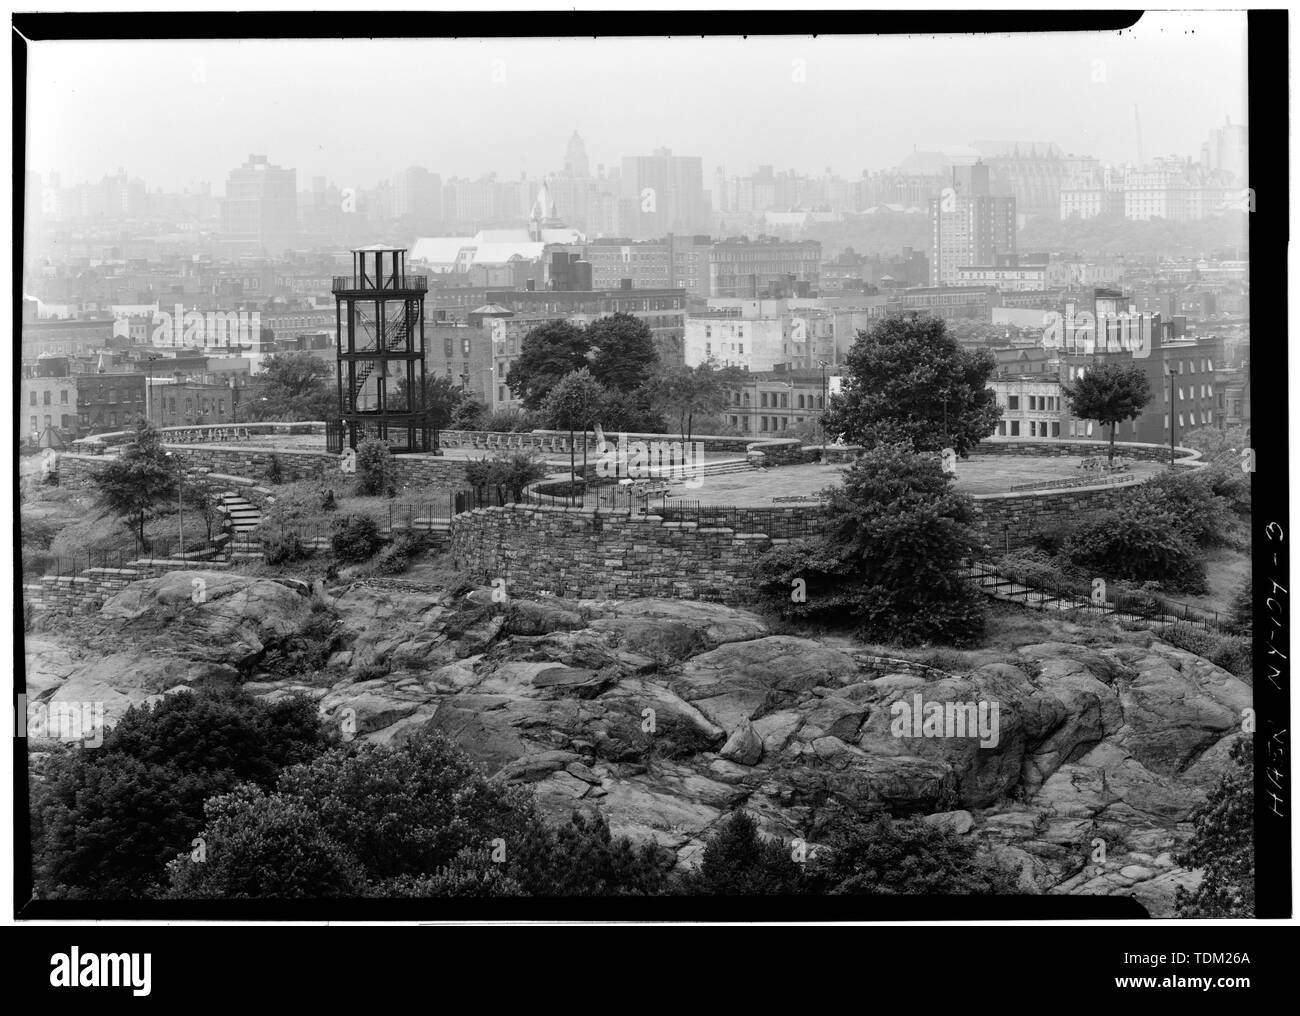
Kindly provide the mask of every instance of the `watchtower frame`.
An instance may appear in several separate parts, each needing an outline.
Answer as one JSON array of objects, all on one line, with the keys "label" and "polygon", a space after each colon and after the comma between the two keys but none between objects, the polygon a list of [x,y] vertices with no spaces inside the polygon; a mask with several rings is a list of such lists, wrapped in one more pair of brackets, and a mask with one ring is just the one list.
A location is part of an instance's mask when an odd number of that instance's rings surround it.
[{"label": "watchtower frame", "polygon": [[332,452],[341,452],[344,446],[355,449],[366,438],[386,439],[394,453],[435,452],[438,441],[424,404],[425,374],[424,302],[427,287],[427,276],[406,274],[406,249],[375,245],[352,250],[353,275],[333,278],[332,290],[336,300],[338,419],[327,426],[327,444]]}]

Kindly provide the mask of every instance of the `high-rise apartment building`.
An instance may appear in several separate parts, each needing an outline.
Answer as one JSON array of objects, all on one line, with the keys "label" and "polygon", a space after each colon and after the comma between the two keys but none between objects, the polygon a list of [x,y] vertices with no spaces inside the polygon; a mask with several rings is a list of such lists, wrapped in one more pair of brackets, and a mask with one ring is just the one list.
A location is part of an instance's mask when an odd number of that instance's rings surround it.
[{"label": "high-rise apartment building", "polygon": [[652,155],[624,157],[622,161],[620,213],[621,231],[637,239],[658,237],[670,232],[687,234],[708,231],[710,210],[703,186],[703,164],[700,156],[674,156],[668,148],[659,148]]},{"label": "high-rise apartment building", "polygon": [[234,242],[255,243],[274,247],[290,243],[298,232],[296,170],[271,165],[265,155],[250,155],[246,163],[229,174],[225,197],[221,203],[221,231],[224,239]]},{"label": "high-rise apartment building", "polygon": [[981,161],[970,165],[952,167],[950,182],[929,204],[931,227],[931,284],[939,286],[957,284],[959,267],[997,264],[999,255],[1014,253],[1016,249],[1016,198],[991,194],[989,170]]}]

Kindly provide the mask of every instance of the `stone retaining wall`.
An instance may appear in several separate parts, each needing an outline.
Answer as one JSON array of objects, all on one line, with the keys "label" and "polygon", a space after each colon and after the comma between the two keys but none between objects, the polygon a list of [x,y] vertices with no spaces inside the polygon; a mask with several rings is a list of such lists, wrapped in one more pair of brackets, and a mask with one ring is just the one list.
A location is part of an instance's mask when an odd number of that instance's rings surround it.
[{"label": "stone retaining wall", "polygon": [[[244,477],[255,482],[264,483],[273,457],[279,462],[282,483],[306,480],[328,482],[341,488],[355,483],[355,476],[341,472],[339,456],[325,452],[295,449],[275,451],[269,448],[168,444],[168,449],[180,455],[188,466],[206,469],[214,473]],[[394,455],[398,485],[426,487],[448,491],[466,489],[466,461],[430,455]],[[94,474],[112,460],[111,456],[61,453],[56,459],[60,485],[82,490],[89,485]]]},{"label": "stone retaining wall", "polygon": [[[1018,440],[1014,438],[989,437],[985,439],[971,451],[970,455],[1013,455],[1055,457],[1082,456],[1107,456],[1110,442],[1103,440],[1081,439],[1037,440]],[[1170,456],[1169,444],[1116,442],[1115,449],[1116,457],[1168,463]],[[1201,453],[1195,449],[1178,446],[1176,450],[1175,462],[1179,465],[1199,464]]]},{"label": "stone retaining wall", "polygon": [[83,613],[100,608],[103,603],[132,582],[174,571],[192,570],[211,571],[229,567],[225,562],[209,560],[152,560],[142,559],[122,568],[91,567],[76,575],[45,575],[23,583],[23,602],[34,610],[49,614]]},{"label": "stone retaining wall", "polygon": [[1034,535],[1041,530],[1091,516],[1114,507],[1141,485],[1137,484],[1066,488],[1050,491],[973,495],[976,508],[976,528],[979,539],[997,553],[1026,549],[1034,544]]},{"label": "stone retaining wall", "polygon": [[742,604],[754,600],[754,564],[773,544],[767,536],[665,521],[661,517],[582,509],[510,505],[467,512],[452,519],[450,548],[456,567],[467,568],[479,581],[505,580],[507,591],[533,595],[548,592],[563,596],[590,598],[666,597]]}]

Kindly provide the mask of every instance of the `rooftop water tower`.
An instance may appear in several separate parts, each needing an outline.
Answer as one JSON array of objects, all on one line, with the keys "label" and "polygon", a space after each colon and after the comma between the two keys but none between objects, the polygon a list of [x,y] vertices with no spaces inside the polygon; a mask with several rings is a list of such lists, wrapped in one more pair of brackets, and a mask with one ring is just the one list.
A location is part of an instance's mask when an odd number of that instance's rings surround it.
[{"label": "rooftop water tower", "polygon": [[338,419],[327,424],[327,444],[331,452],[341,452],[345,446],[355,449],[361,441],[371,437],[386,440],[394,453],[436,451],[437,440],[422,399],[425,385],[424,300],[427,289],[427,276],[406,274],[406,249],[375,244],[352,251],[353,275],[333,278],[332,290],[336,298]]}]

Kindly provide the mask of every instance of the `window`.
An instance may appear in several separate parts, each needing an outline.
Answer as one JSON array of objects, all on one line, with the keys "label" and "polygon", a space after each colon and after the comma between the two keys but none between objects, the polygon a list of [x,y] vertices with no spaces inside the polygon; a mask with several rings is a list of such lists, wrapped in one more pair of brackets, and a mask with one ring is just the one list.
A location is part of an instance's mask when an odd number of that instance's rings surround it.
[{"label": "window", "polygon": [[1178,421],[1179,427],[1185,426],[1184,419],[1184,414],[1180,413],[1178,416]]},{"label": "window", "polygon": [[1005,420],[999,420],[998,425],[998,436],[1006,436],[1007,430],[1006,431],[1007,424]]},{"label": "window", "polygon": [[64,405],[68,404],[68,389],[61,389],[59,402]]},{"label": "window", "polygon": [[47,388],[42,394],[43,396],[42,401],[44,405],[51,405],[51,392]]},{"label": "window", "polygon": [[768,397],[768,393],[764,392],[760,394],[760,408],[767,408],[769,404]]},{"label": "window", "polygon": [[38,400],[37,393],[34,389],[30,392],[29,405],[34,406],[38,405]]},{"label": "window", "polygon": [[1056,437],[1060,436],[1060,422],[1055,422],[1051,424],[1052,432],[1051,436]]},{"label": "window", "polygon": [[1019,410],[1019,396],[1008,396],[1008,408],[1012,410]]},{"label": "window", "polygon": [[[31,425],[31,430],[34,434],[39,433],[38,417],[34,415],[30,417]],[[33,394],[33,400],[35,397],[34,392]]]},{"label": "window", "polygon": [[1020,425],[1019,421],[1010,421],[1010,436],[1020,436]]}]

